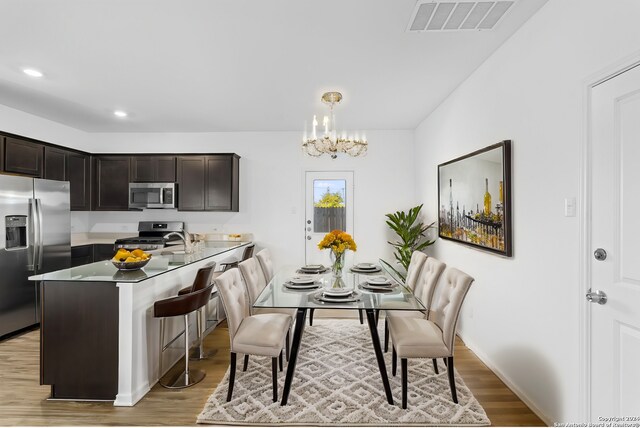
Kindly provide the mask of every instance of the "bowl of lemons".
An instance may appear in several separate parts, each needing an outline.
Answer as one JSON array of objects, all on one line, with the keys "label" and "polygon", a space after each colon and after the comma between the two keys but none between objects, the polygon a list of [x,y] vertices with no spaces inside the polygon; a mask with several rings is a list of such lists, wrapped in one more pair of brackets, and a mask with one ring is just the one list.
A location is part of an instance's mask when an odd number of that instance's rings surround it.
[{"label": "bowl of lemons", "polygon": [[145,266],[149,261],[152,255],[147,253],[140,249],[136,249],[132,251],[129,251],[125,249],[119,249],[111,260],[114,266],[119,270],[125,271],[138,270]]}]

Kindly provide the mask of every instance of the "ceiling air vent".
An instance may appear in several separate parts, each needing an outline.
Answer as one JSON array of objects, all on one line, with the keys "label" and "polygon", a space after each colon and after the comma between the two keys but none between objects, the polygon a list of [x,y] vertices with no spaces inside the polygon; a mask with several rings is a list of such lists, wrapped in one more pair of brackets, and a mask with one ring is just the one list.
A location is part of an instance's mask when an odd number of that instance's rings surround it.
[{"label": "ceiling air vent", "polygon": [[505,15],[516,1],[445,1],[419,0],[416,4],[406,31],[409,32],[444,31],[488,30],[493,28]]}]

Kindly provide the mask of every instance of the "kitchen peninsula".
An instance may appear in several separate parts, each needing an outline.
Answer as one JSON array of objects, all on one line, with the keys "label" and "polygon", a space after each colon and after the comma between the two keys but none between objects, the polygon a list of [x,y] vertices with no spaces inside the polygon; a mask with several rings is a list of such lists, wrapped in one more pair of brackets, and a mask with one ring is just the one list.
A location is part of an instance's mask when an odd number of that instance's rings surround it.
[{"label": "kitchen peninsula", "polygon": [[[29,277],[34,281],[40,281],[42,301],[41,316],[41,332],[40,383],[51,386],[51,399],[114,401],[114,406],[134,406],[159,379],[159,321],[153,317],[153,306],[155,301],[175,295],[182,288],[192,283],[198,269],[214,261],[219,262],[230,257],[240,257],[244,248],[249,242],[208,242],[191,254],[178,251],[164,255],[154,255],[147,266],[138,271],[118,271],[109,260]],[[180,319],[167,319],[165,342],[180,334],[184,328]],[[169,347],[163,354],[163,366],[167,371],[182,355],[181,350]]]}]

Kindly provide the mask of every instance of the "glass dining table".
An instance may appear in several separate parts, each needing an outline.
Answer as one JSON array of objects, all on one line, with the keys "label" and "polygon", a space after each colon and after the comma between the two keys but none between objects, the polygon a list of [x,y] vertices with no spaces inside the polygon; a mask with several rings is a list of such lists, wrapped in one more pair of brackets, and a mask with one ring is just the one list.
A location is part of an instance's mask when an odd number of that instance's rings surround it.
[{"label": "glass dining table", "polygon": [[[351,299],[328,298],[322,294],[324,290],[333,288],[335,279],[330,272],[322,274],[314,274],[315,284],[306,288],[292,287],[289,281],[295,276],[303,274],[295,267],[286,267],[277,272],[253,304],[253,308],[286,308],[297,309],[294,330],[282,397],[281,405],[286,405],[294,375],[297,358],[304,329],[307,312],[317,309],[348,310],[357,310],[365,312],[374,350],[388,404],[394,404],[377,327],[379,310],[425,311],[425,307],[410,290],[394,280],[385,270],[372,273],[357,273],[350,269],[346,269],[342,277],[343,285],[355,292]],[[366,281],[371,275],[386,276],[395,284],[388,289],[381,290],[368,286]]]}]

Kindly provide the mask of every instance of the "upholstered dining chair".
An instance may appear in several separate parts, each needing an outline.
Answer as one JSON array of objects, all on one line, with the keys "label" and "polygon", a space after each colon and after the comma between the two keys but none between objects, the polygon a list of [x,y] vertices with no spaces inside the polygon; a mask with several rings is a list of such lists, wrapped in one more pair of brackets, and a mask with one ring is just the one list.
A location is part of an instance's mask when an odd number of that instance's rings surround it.
[{"label": "upholstered dining chair", "polygon": [[[421,271],[423,265],[428,257],[427,255],[419,251],[414,251],[411,256],[410,263],[407,269],[407,273],[405,278],[404,285],[408,288],[413,292],[415,292],[417,281]],[[388,348],[388,326],[385,319],[385,344],[384,351],[387,352]],[[362,325],[362,319],[361,322]]]},{"label": "upholstered dining chair", "polygon": [[[256,258],[251,258],[240,263],[238,267],[245,284],[249,300],[251,315],[266,313],[279,313],[289,315],[293,321],[298,310],[291,308],[253,308],[252,304],[255,302],[260,294],[266,286],[267,282]],[[287,360],[289,359],[289,344],[290,334],[287,332],[285,352]],[[247,371],[249,356],[245,354],[244,360],[243,371]]]},{"label": "upholstered dining chair", "polygon": [[271,255],[269,250],[265,248],[258,252],[255,256],[258,261],[261,268],[264,274],[265,279],[267,283],[273,278],[275,272],[274,269]]},{"label": "upholstered dining chair", "polygon": [[401,358],[402,382],[402,408],[407,409],[407,362],[409,358],[446,358],[448,376],[453,402],[458,403],[454,374],[454,351],[457,322],[462,304],[474,278],[457,269],[448,267],[442,275],[438,303],[432,307],[428,315],[421,318],[401,317],[389,317],[389,327],[392,343],[392,375],[396,375],[397,358]]},{"label": "upholstered dining chair", "polygon": [[423,265],[427,259],[427,255],[419,251],[414,251],[412,254],[409,266],[408,267],[404,285],[408,288],[414,293],[421,270]]},{"label": "upholstered dining chair", "polygon": [[[428,316],[428,312],[431,305],[435,289],[439,279],[446,265],[433,257],[428,257],[423,263],[415,281],[413,291],[415,295],[424,305],[427,310],[425,313],[418,311],[389,310],[384,312],[386,313],[385,325],[384,351],[387,352],[389,336],[388,322],[389,318],[396,317],[405,317],[422,318]],[[434,366],[437,374],[437,364],[434,359]]]},{"label": "upholstered dining chair", "polygon": [[218,290],[227,316],[227,321],[230,340],[230,371],[227,401],[231,401],[235,378],[237,353],[271,357],[272,365],[273,401],[276,402],[278,398],[277,387],[277,381],[278,361],[282,369],[282,351],[287,333],[291,325],[291,316],[284,314],[276,313],[251,315],[247,292],[238,269],[231,269],[222,274],[213,281]]}]

